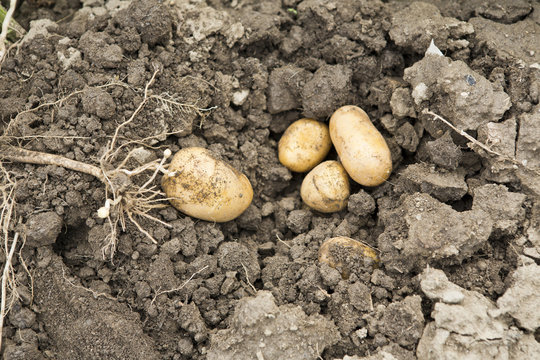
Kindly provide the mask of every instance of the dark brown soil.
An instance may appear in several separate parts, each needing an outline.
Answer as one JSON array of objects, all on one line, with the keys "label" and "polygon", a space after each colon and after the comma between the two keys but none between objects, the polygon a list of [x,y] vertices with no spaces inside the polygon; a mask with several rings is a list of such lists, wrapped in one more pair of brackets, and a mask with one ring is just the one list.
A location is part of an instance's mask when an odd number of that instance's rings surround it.
[{"label": "dark brown soil", "polygon": [[[364,357],[387,353],[399,360],[416,358],[419,341],[438,301],[422,292],[419,276],[427,266],[443,270],[453,284],[496,302],[514,284],[512,274],[521,265],[540,261],[540,146],[540,58],[540,4],[533,1],[499,1],[497,7],[484,1],[430,1],[441,13],[422,3],[367,1],[282,0],[250,1],[65,0],[53,2],[24,0],[16,14],[21,26],[38,30],[10,51],[0,70],[0,145],[7,143],[96,165],[119,124],[129,118],[142,101],[144,87],[157,70],[150,93],[177,103],[150,99],[130,124],[120,130],[121,158],[134,148],[141,148],[130,167],[161,158],[164,149],[204,146],[250,178],[255,193],[253,203],[238,219],[221,225],[190,218],[169,207],[150,212],[168,226],[143,218],[139,223],[158,243],[154,244],[129,221],[120,233],[113,259],[103,252],[110,225],[95,213],[107,199],[103,184],[92,176],[59,167],[1,161],[16,183],[16,230],[25,236],[27,242],[13,261],[20,296],[11,308],[3,328],[3,359],[282,359]],[[366,188],[353,182],[348,208],[335,214],[320,214],[306,207],[299,196],[303,174],[292,173],[278,162],[277,142],[289,123],[306,116],[326,122],[335,109],[352,103],[365,109],[390,146],[394,167],[391,177],[380,187]],[[348,265],[350,274],[345,280],[337,270],[317,261],[321,242],[333,236],[348,236],[378,249],[381,266],[357,258]],[[467,147],[468,140],[422,110],[429,108],[504,156],[494,156],[476,147]],[[529,336],[537,329],[509,317],[508,324]],[[432,38],[446,57],[423,56]],[[465,103],[453,98],[467,90],[471,100]],[[428,86],[428,93],[419,95],[419,82]],[[148,178],[142,175],[133,180],[142,185]],[[338,159],[333,150],[327,159]]]}]

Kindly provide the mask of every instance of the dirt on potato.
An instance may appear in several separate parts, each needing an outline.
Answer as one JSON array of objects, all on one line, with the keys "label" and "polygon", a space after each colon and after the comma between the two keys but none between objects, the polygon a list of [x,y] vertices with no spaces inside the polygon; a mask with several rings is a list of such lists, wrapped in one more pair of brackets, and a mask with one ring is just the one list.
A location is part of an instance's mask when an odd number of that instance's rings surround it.
[{"label": "dirt on potato", "polygon": [[[257,0],[92,0],[20,1],[14,17],[28,32],[8,53],[0,68],[0,155],[4,221],[11,203],[10,224],[2,221],[0,266],[8,269],[9,245],[18,238],[11,265],[0,356],[4,359],[394,359],[540,359],[540,101],[540,4],[533,0],[479,1]],[[288,125],[301,118],[312,118],[326,123],[335,110],[347,104],[363,108],[389,145],[394,169],[386,182],[376,187],[364,187],[351,180],[351,195],[345,209],[330,215],[314,211],[301,202],[300,187],[305,174],[291,172],[278,161],[277,143]],[[181,214],[159,195],[161,175],[148,171],[116,178],[112,184],[68,167],[24,162],[6,154],[14,147],[61,156],[107,170],[132,170],[159,163],[166,148],[174,152],[190,146],[203,147],[247,176],[254,190],[253,202],[239,218],[225,223],[206,222]],[[347,276],[317,259],[322,242],[336,236],[347,236],[377,250],[377,266],[359,256],[349,258]],[[126,199],[114,199],[109,189],[141,189],[150,207],[125,213],[113,235],[111,221],[97,213],[106,203],[130,205]],[[324,160],[339,160],[335,149]]]}]

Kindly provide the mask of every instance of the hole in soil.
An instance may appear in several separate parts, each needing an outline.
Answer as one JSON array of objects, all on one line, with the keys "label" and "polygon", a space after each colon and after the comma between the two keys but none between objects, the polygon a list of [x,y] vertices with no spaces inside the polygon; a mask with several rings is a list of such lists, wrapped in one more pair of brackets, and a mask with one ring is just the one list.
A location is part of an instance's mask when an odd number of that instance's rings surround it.
[{"label": "hole in soil", "polygon": [[41,120],[37,119],[35,120],[34,120],[28,123],[27,126],[31,129],[37,129],[41,124]]},{"label": "hole in soil", "polygon": [[262,290],[264,289],[264,285],[261,279],[257,279],[253,284],[256,289],[258,290]]},{"label": "hole in soil", "polygon": [[334,293],[334,289],[330,288],[326,290],[326,291],[328,295],[332,295]]},{"label": "hole in soil", "polygon": [[467,194],[461,199],[453,202],[448,203],[451,205],[453,209],[459,212],[462,212],[467,211],[472,209],[472,207],[473,199],[471,195]]},{"label": "hole in soil", "polygon": [[79,224],[72,226],[68,226],[65,230],[61,232],[56,241],[53,245],[53,251],[64,258],[66,257],[66,254],[72,251],[77,248],[79,244],[87,239],[87,234],[89,230],[85,224]]},{"label": "hole in soil", "polygon": [[506,278],[509,274],[510,273],[508,269],[504,267],[500,269],[498,273],[502,281],[504,282]]},{"label": "hole in soil", "polygon": [[423,298],[421,304],[422,312],[424,315],[426,322],[433,319],[431,315],[434,307],[434,301],[426,298]]}]

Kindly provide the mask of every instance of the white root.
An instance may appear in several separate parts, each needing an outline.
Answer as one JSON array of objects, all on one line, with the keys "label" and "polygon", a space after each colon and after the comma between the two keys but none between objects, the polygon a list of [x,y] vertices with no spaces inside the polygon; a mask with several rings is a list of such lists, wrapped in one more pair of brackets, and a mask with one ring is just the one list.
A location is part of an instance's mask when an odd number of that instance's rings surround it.
[{"label": "white root", "polygon": [[12,19],[15,9],[17,1],[15,0],[10,0],[10,6],[7,12],[6,13],[4,20],[2,24],[2,29],[0,33],[0,66],[7,52],[6,47],[6,40],[8,33],[9,29],[9,25]]},{"label": "white root", "polygon": [[[143,228],[136,218],[145,218],[170,228],[170,225],[148,214],[153,209],[167,207],[165,203],[168,199],[152,184],[159,173],[168,174],[165,163],[172,154],[170,149],[164,150],[162,159],[154,160],[133,169],[126,168],[128,160],[133,156],[133,150],[128,152],[122,159],[118,159],[121,150],[128,145],[136,143],[142,143],[149,138],[137,141],[133,140],[119,144],[121,130],[133,121],[148,102],[153,99],[160,103],[166,102],[185,111],[193,111],[199,114],[210,109],[200,109],[193,105],[174,103],[160,95],[151,94],[150,89],[160,69],[156,66],[150,79],[146,84],[143,91],[143,99],[129,118],[117,126],[111,139],[107,144],[97,166],[70,159],[63,156],[27,150],[7,143],[8,139],[17,138],[10,135],[10,130],[20,114],[26,112],[35,111],[43,107],[56,106],[74,95],[84,92],[84,90],[74,92],[54,102],[40,105],[36,108],[19,113],[8,125],[4,133],[0,138],[0,160],[45,165],[55,165],[91,175],[100,180],[105,186],[105,204],[97,210],[97,218],[106,219],[110,226],[110,232],[105,239],[106,243],[102,250],[104,255],[109,253],[112,261],[116,245],[119,226],[124,232],[126,228],[126,218],[143,234],[153,242],[157,243],[150,233]],[[131,178],[152,171],[150,178],[141,186],[134,184]],[[98,87],[117,86],[130,87],[126,84],[113,82]]]},{"label": "white root", "polygon": [[2,342],[2,333],[4,320],[11,306],[17,297],[15,274],[12,265],[12,260],[20,235],[16,232],[10,242],[10,235],[14,213],[15,202],[14,197],[16,183],[12,180],[7,172],[4,168],[0,166],[3,173],[2,176],[4,181],[0,186],[1,203],[0,214],[0,226],[1,246],[5,257],[5,261],[2,273],[1,288],[0,315],[0,349]]}]

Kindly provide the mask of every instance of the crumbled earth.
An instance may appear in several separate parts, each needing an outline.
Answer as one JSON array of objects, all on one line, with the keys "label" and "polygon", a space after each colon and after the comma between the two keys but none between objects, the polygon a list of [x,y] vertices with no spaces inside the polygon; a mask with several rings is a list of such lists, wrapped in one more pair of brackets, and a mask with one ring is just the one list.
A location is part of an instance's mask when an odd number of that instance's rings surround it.
[{"label": "crumbled earth", "polygon": [[[344,359],[539,359],[540,150],[540,5],[536,0],[472,1],[287,0],[197,1],[120,0],[20,1],[14,17],[28,32],[0,65],[0,188],[13,179],[15,204],[10,229],[2,229],[0,264],[3,270],[6,260],[4,236],[20,239],[11,261],[17,293],[3,322],[1,359]],[[112,238],[110,223],[96,213],[112,195],[92,175],[53,165],[3,160],[5,144],[57,155],[99,167],[134,169],[161,160],[164,151],[199,145],[248,176],[254,191],[254,201],[240,217],[227,223],[210,223],[182,215],[165,201],[156,201],[146,216],[133,215],[137,225],[126,215]],[[388,182],[371,189],[352,182],[348,206],[339,213],[323,214],[309,209],[301,200],[300,187],[304,174],[292,173],[278,162],[277,143],[290,123],[306,116],[326,123],[337,107],[353,104],[363,108],[388,143],[394,168]],[[336,236],[348,236],[377,251],[379,262],[360,256],[347,256],[346,275],[317,259],[322,242]],[[115,180],[114,186],[145,186],[150,172]],[[116,153],[106,164],[102,158],[114,137]],[[146,186],[159,191],[160,173]],[[326,160],[339,160],[333,149]]]},{"label": "crumbled earth", "polygon": [[[499,85],[491,82],[471,69],[467,64],[460,60],[454,61],[447,57],[436,54],[427,54],[424,58],[404,70],[404,78],[410,85],[412,98],[418,110],[428,108],[449,120],[461,130],[476,130],[479,126],[491,121],[498,121],[511,106],[510,98]],[[442,130],[436,127],[430,126],[431,121],[422,116],[424,127],[434,137],[442,136]]]},{"label": "crumbled earth", "polygon": [[429,165],[425,163],[418,163],[407,166],[400,174],[399,182],[396,187],[396,192],[413,192],[420,191],[431,195],[442,202],[455,201],[459,200],[468,192],[468,187],[465,181],[465,170],[447,171],[435,169],[435,166]]},{"label": "crumbled earth", "polygon": [[327,347],[334,344],[339,338],[339,334],[333,322],[318,314],[313,314],[308,317],[299,306],[285,305],[278,307],[272,294],[267,291],[259,291],[255,297],[248,297],[239,301],[236,306],[228,329],[220,330],[212,336],[211,343],[212,345],[208,352],[207,359],[252,359],[254,353],[259,358],[277,358],[298,359],[315,358]]},{"label": "crumbled earth", "polygon": [[[436,301],[431,315],[434,321],[428,323],[418,345],[417,354],[417,359],[450,359],[466,357],[472,359],[524,359],[535,358],[540,352],[540,345],[535,339],[533,334],[525,332],[513,325],[511,319],[505,315],[508,310],[503,307],[499,310],[494,303],[477,292],[465,290],[449,281],[443,271],[435,269],[427,269],[420,275],[422,292],[429,298]],[[538,272],[536,264],[531,267],[521,267],[516,270],[517,277],[522,276],[532,276]],[[508,292],[515,291],[518,299],[528,298],[534,289],[521,289],[511,288]],[[533,332],[537,328],[537,324],[534,320],[526,324],[531,325]],[[536,298],[536,304],[528,302],[524,305],[529,309],[538,303]],[[499,307],[505,301],[498,301]],[[527,325],[526,330],[532,330]],[[520,313],[517,318],[522,318]]]},{"label": "crumbled earth", "polygon": [[402,195],[398,202],[398,206],[394,208],[386,208],[386,204],[382,204],[379,212],[380,220],[384,226],[384,231],[378,238],[378,247],[381,253],[381,259],[387,269],[403,273],[409,272],[413,269],[421,269],[427,265],[441,261],[445,263],[459,263],[471,256],[487,242],[492,232],[494,222],[484,210],[475,208],[461,212],[456,211],[452,207],[437,200],[425,193],[415,193]]}]

